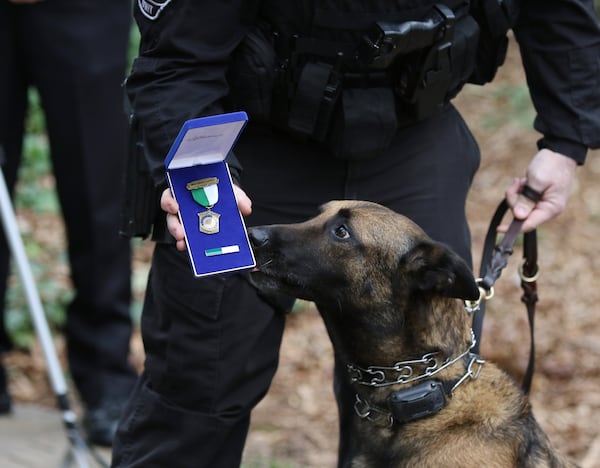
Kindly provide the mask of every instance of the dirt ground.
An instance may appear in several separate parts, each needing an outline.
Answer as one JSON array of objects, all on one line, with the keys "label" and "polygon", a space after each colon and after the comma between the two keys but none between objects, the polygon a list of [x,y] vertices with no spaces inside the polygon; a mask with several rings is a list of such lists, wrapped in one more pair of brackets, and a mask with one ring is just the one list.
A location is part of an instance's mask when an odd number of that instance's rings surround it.
[{"label": "dirt ground", "polygon": [[[568,209],[560,218],[549,223],[538,231],[540,276],[538,286],[540,298],[536,318],[536,370],[531,397],[536,417],[557,447],[587,468],[600,467],[600,368],[597,363],[600,358],[600,291],[598,280],[600,269],[597,241],[600,237],[600,151],[588,155],[588,162],[579,171]],[[310,303],[300,303],[288,320],[281,353],[280,367],[269,393],[254,411],[245,457],[245,467],[334,467],[336,462],[337,438],[337,412],[332,392],[332,355],[331,346],[319,316]],[[467,208],[472,230],[475,265],[479,265],[479,257],[486,229],[493,212],[512,178],[523,174],[539,137],[532,129],[529,121],[513,117],[519,90],[507,86],[525,83],[513,44],[509,58],[495,82],[483,88],[469,87],[455,100],[475,132],[482,151],[482,163],[472,189]],[[520,379],[530,350],[525,309],[521,301],[517,270],[519,249],[497,283],[495,296],[488,304],[481,351],[485,358],[496,362]],[[35,347],[30,353],[15,352],[7,360],[11,377],[11,389],[16,400],[54,403],[45,377],[43,356]],[[60,232],[56,219],[28,219],[25,213],[24,223],[43,237],[45,232]],[[143,279],[148,267],[149,249],[144,247],[136,250],[135,267],[138,277]],[[140,367],[143,360],[143,349],[137,333],[133,340],[133,359]],[[55,240],[49,249],[61,249],[60,242]],[[66,279],[68,274],[62,269],[55,274]],[[57,346],[62,356],[62,340],[58,337]]]}]

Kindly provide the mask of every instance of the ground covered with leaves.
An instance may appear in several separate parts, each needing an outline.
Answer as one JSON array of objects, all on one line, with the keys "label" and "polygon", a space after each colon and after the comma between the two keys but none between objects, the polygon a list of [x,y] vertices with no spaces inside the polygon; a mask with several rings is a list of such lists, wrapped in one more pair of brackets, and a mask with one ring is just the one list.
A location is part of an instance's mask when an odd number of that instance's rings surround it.
[{"label": "ground covered with leaves", "polygon": [[[536,318],[536,371],[531,394],[535,414],[555,445],[586,468],[600,467],[600,366],[600,291],[598,280],[600,269],[597,241],[600,237],[600,152],[590,153],[586,166],[580,168],[568,209],[562,216],[538,230],[540,274],[538,285],[540,298]],[[245,457],[246,467],[335,467],[337,445],[337,412],[332,390],[332,352],[330,343],[318,313],[310,303],[299,303],[296,311],[289,316],[281,352],[280,367],[269,394],[254,411]],[[523,175],[539,136],[531,130],[532,111],[514,43],[507,63],[494,83],[483,88],[469,86],[456,101],[475,133],[482,150],[482,163],[473,185],[467,208],[473,234],[473,254],[477,265],[488,223],[507,186],[514,177]],[[526,366],[529,348],[528,328],[525,308],[520,301],[517,252],[498,281],[495,296],[488,304],[481,353],[520,379]],[[11,379],[11,390],[16,400],[54,405],[52,393],[48,386],[43,356],[34,341],[30,351],[17,351],[6,357]],[[50,274],[53,280],[67,288],[69,284],[68,271],[64,263],[64,247],[60,220],[56,215],[34,216],[25,211],[19,215],[20,227],[40,245],[41,261],[57,265]],[[151,249],[145,244],[136,248],[134,267],[137,297],[141,297]],[[140,369],[143,362],[143,349],[137,332],[132,341],[132,358]],[[62,340],[58,334],[56,348],[64,356]]]}]

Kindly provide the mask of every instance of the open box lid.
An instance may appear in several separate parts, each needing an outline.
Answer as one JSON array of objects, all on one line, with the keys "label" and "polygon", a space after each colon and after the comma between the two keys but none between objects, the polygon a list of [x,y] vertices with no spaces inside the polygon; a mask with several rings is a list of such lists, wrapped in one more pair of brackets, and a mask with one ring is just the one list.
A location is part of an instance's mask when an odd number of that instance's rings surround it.
[{"label": "open box lid", "polygon": [[165,159],[165,165],[167,170],[214,163],[223,161],[231,150],[245,125],[248,119],[246,112],[235,112],[231,113],[203,117],[189,120],[184,123],[178,135],[174,141]]}]

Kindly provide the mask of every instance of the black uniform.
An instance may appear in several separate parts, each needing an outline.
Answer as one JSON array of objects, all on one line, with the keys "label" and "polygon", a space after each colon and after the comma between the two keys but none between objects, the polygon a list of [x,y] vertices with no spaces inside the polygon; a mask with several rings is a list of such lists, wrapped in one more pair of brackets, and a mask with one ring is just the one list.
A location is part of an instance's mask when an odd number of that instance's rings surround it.
[{"label": "black uniform", "polygon": [[[352,198],[376,201],[412,218],[434,238],[450,245],[470,261],[470,238],[464,208],[468,189],[479,162],[478,146],[455,108],[445,100],[425,117],[407,103],[396,101],[388,83],[378,75],[358,83],[350,76],[354,63],[319,57],[317,50],[355,45],[374,20],[384,18],[399,22],[421,18],[430,12],[432,3],[365,1],[284,2],[263,0],[258,16],[278,55],[287,58],[296,92],[303,92],[302,72],[312,73],[306,92],[310,104],[312,83],[325,77],[326,85],[336,84],[317,62],[348,75],[342,101],[337,101],[334,117],[324,139],[311,130],[299,131],[311,109],[304,106],[294,132],[287,131],[282,122],[291,122],[289,109],[278,115],[277,105],[268,106],[278,117],[270,121],[252,116],[235,148],[237,160],[231,159],[235,177],[253,201],[253,213],[247,220],[249,225],[302,221],[315,214],[320,204],[331,199]],[[113,466],[185,466],[238,467],[252,408],[263,397],[276,369],[285,311],[290,299],[259,296],[243,274],[194,280],[186,254],[176,251],[172,243],[159,242],[156,246],[142,320],[142,331],[147,354],[146,367],[119,428],[113,454]],[[164,188],[164,157],[184,120],[234,109],[243,84],[263,82],[240,75],[236,56],[252,44],[236,49],[256,21],[248,21],[248,2],[166,1],[148,3],[141,0],[135,14],[143,36],[139,55],[128,81],[129,95],[142,130],[146,153],[157,187]],[[600,30],[591,1],[552,2],[525,1],[517,30],[538,115],[536,126],[545,135],[539,144],[583,161],[588,147],[599,146],[600,112],[592,103],[600,98],[598,59],[600,55]],[[343,381],[336,377],[336,391],[341,410],[340,465],[351,449],[347,444],[349,423],[354,411]],[[361,129],[362,115],[380,111],[386,115],[377,125],[368,117]],[[378,147],[362,147],[374,134],[386,142]],[[385,95],[398,107],[390,117]],[[353,132],[340,134],[336,123],[345,125]],[[304,49],[304,53],[292,58],[293,50]],[[390,135],[387,116],[395,122]],[[458,10],[465,2],[449,2]],[[340,152],[340,143],[353,143]]]},{"label": "black uniform", "polygon": [[[68,251],[75,296],[67,308],[66,329],[69,369],[81,397],[87,408],[97,407],[105,396],[126,398],[135,381],[136,375],[128,363],[129,343],[131,333],[130,306],[130,242],[118,235],[120,200],[119,190],[126,158],[128,126],[124,110],[121,85],[124,78],[131,20],[130,2],[126,0],[55,0],[26,5],[0,0],[0,58],[2,65],[0,76],[0,142],[8,158],[3,170],[11,191],[14,186],[21,157],[29,85],[37,88],[45,114],[54,174],[66,227]],[[9,253],[3,234],[0,246],[0,318],[3,314]],[[1,319],[0,352],[10,347]]]}]

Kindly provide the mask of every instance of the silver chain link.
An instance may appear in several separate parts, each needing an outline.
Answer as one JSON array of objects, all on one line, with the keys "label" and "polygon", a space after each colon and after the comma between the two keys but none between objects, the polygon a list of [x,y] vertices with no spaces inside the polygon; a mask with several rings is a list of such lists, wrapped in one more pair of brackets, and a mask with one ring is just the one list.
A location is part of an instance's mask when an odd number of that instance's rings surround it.
[{"label": "silver chain link", "polygon": [[[468,349],[453,359],[448,358],[440,364],[437,358],[438,352],[427,353],[419,359],[404,361],[400,361],[391,366],[371,366],[364,368],[351,364],[347,364],[347,369],[350,375],[352,383],[373,387],[381,387],[412,382],[431,377],[455,363],[467,355],[474,348],[476,341],[473,330],[471,330],[471,344]],[[420,374],[415,375],[414,365],[426,366]]]}]

